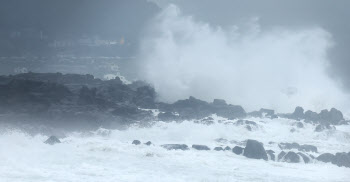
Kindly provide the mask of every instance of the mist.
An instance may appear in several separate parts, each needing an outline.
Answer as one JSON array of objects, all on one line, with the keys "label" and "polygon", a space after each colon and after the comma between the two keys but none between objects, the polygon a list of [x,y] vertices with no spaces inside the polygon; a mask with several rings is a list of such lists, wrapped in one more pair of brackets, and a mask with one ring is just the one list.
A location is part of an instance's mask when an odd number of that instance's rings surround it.
[{"label": "mist", "polygon": [[281,112],[291,111],[297,106],[301,106],[307,109],[318,111],[325,108],[337,107],[349,114],[349,110],[346,103],[350,96],[341,90],[341,83],[337,82],[329,77],[326,71],[329,65],[328,52],[334,44],[331,34],[321,27],[313,26],[295,29],[282,27],[275,27],[264,30],[259,25],[259,17],[253,17],[248,21],[244,23],[233,25],[229,28],[223,28],[219,26],[213,26],[208,23],[199,21],[188,15],[184,15],[176,5],[170,5],[155,17],[150,23],[141,44],[139,53],[140,69],[140,77],[153,84],[158,94],[158,99],[167,102],[171,102],[191,96],[208,101],[218,98],[227,100],[229,103],[242,105],[247,111],[258,109],[262,107],[271,108]]}]

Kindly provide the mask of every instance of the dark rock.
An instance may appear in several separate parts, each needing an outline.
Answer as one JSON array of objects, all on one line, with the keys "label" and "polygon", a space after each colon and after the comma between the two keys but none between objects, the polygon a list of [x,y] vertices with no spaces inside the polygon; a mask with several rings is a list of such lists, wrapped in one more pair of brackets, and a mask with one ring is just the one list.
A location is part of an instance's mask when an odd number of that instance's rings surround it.
[{"label": "dark rock", "polygon": [[179,116],[176,115],[171,112],[165,112],[163,113],[159,113],[157,117],[158,117],[159,120],[164,121],[175,121],[179,120]]},{"label": "dark rock", "polygon": [[259,111],[255,111],[248,113],[249,116],[256,117],[260,117],[260,118],[264,116],[264,117],[268,117],[272,119],[277,118],[277,115],[276,115],[274,110],[261,108]]},{"label": "dark rock", "polygon": [[227,106],[227,104],[225,100],[221,99],[214,99],[212,104],[218,106]]},{"label": "dark rock", "polygon": [[252,130],[251,126],[247,125],[245,127],[248,131],[252,131]]},{"label": "dark rock", "polygon": [[298,149],[300,151],[309,152],[313,152],[317,153],[317,147],[312,145],[300,145]]},{"label": "dark rock", "polygon": [[214,150],[217,151],[222,151],[225,150],[221,147],[215,147]]},{"label": "dark rock", "polygon": [[336,153],[336,154],[333,160],[332,159],[332,163],[340,167],[342,167],[342,166],[350,168],[350,157],[349,153],[341,152],[343,153]]},{"label": "dark rock", "polygon": [[275,154],[273,153],[276,153],[272,150],[266,150],[266,153],[271,157],[269,158],[273,161],[275,161]]},{"label": "dark rock", "polygon": [[301,122],[297,122],[296,125],[298,128],[304,128],[304,124]]},{"label": "dark rock", "polygon": [[232,149],[228,146],[227,145],[224,149],[226,152],[226,150],[230,150]]},{"label": "dark rock", "polygon": [[205,118],[204,118],[198,121],[199,120],[194,121],[195,123],[209,125],[214,124],[214,122],[213,118],[209,117]]},{"label": "dark rock", "polygon": [[152,144],[151,141],[149,141],[144,144],[150,146]]},{"label": "dark rock", "polygon": [[299,163],[300,161],[300,156],[294,152],[290,151],[282,158],[282,161],[290,163]]},{"label": "dark rock", "polygon": [[133,140],[132,144],[136,145],[140,145],[142,143],[138,140]]},{"label": "dark rock", "polygon": [[278,156],[278,161],[282,161],[281,160],[286,154],[286,152],[282,151],[281,151]]},{"label": "dark rock", "polygon": [[297,149],[301,146],[297,143],[293,142],[294,143],[281,143],[278,145],[280,149],[289,149],[287,150],[293,149]]},{"label": "dark rock", "polygon": [[243,155],[249,158],[258,159],[262,159],[267,160],[268,158],[265,150],[262,143],[255,140],[250,140],[250,138],[247,142],[246,147],[245,147]]},{"label": "dark rock", "polygon": [[219,138],[214,140],[217,142],[222,143],[227,143],[228,141],[228,140],[223,138]]},{"label": "dark rock", "polygon": [[304,118],[304,109],[303,108],[298,106],[299,107],[296,107],[294,112],[292,113],[291,118],[294,119],[299,120]]},{"label": "dark rock", "polygon": [[193,148],[197,150],[210,150],[210,148],[205,145],[199,145],[193,144],[192,147]]},{"label": "dark rock", "polygon": [[332,162],[335,158],[335,155],[329,153],[326,153],[319,155],[316,159],[320,161],[328,163],[328,162]]},{"label": "dark rock", "polygon": [[335,130],[335,129],[334,125],[333,127],[328,124],[320,124],[316,126],[315,131],[316,132],[321,132],[325,130]]},{"label": "dark rock", "polygon": [[160,146],[168,150],[189,150],[188,146],[185,144],[165,144]]},{"label": "dark rock", "polygon": [[232,152],[238,155],[241,155],[243,153],[244,149],[244,148],[237,146],[235,146],[232,150]]},{"label": "dark rock", "polygon": [[319,115],[315,112],[309,110],[305,112],[305,117],[304,115],[305,119],[306,120],[315,121],[313,122],[318,121],[319,121]]},{"label": "dark rock", "polygon": [[298,152],[297,154],[301,156],[303,159],[305,163],[309,163],[310,162],[310,158],[306,155],[304,153]]},{"label": "dark rock", "polygon": [[62,142],[55,136],[51,136],[43,143],[53,145],[55,144],[60,143]]}]

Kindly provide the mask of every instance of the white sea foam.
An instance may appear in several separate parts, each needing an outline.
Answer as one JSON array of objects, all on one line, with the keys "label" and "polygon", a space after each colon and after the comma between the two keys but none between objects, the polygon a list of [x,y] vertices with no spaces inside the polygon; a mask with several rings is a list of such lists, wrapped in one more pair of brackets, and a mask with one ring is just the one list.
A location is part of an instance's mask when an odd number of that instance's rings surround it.
[{"label": "white sea foam", "polygon": [[[218,146],[236,146],[231,141],[239,142],[248,139],[255,139],[263,142],[266,149],[273,149],[278,153],[280,149],[274,144],[268,144],[268,142],[296,142],[300,144],[309,144],[317,146],[320,153],[350,151],[350,126],[339,126],[336,131],[313,132],[315,126],[306,123],[304,128],[298,129],[294,132],[289,132],[296,121],[285,119],[271,119],[249,118],[260,126],[249,132],[244,126],[237,126],[229,123],[234,121],[224,121],[219,123],[222,118],[214,116],[215,123],[211,125],[196,124],[191,121],[176,123],[157,122],[151,127],[142,128],[134,126],[126,130],[114,130],[100,129],[94,132],[82,133],[67,133],[65,138],[61,139],[62,143],[54,145],[48,145],[43,143],[48,137],[43,135],[30,136],[18,131],[0,133],[0,181],[16,181],[20,182],[35,181],[82,181],[86,182],[93,181],[181,181],[294,181],[348,181],[350,174],[350,169],[320,162],[314,162],[310,164],[293,164],[278,162],[249,159],[235,154],[230,151],[198,151],[191,149],[187,151],[168,151],[160,147],[161,144],[176,143],[191,145],[196,144],[203,144],[212,148]],[[143,143],[150,141],[154,144],[150,146],[142,145],[137,146],[130,144],[136,138]],[[216,142],[217,138],[225,138],[227,142]]]}]

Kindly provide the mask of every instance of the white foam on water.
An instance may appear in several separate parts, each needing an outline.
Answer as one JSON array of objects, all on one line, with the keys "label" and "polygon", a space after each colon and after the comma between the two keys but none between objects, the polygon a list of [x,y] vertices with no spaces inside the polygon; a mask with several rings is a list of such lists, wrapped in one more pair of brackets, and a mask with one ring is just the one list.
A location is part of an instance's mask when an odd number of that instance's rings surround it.
[{"label": "white foam on water", "polygon": [[[94,132],[80,133],[68,133],[66,138],[61,139],[62,143],[54,145],[48,145],[43,143],[48,137],[43,135],[30,136],[18,131],[10,131],[0,134],[0,181],[17,181],[21,182],[34,181],[83,181],[87,182],[94,181],[191,181],[308,181],[348,181],[350,174],[350,169],[320,162],[315,162],[308,164],[294,164],[250,159],[235,154],[230,151],[198,151],[191,149],[187,151],[170,151],[163,149],[160,145],[177,143],[190,145],[195,144],[203,144],[212,148],[218,146],[227,146],[233,147],[237,145],[229,142],[219,143],[214,139],[222,138],[239,142],[248,139],[255,139],[264,143],[265,149],[273,149],[278,153],[280,149],[274,144],[268,144],[268,142],[296,142],[300,144],[309,144],[317,146],[320,153],[350,151],[350,126],[339,126],[337,130],[333,131],[313,132],[315,126],[306,123],[304,128],[298,129],[294,132],[289,132],[296,121],[285,119],[273,119],[249,118],[249,120],[257,122],[258,126],[249,132],[244,126],[237,126],[233,124],[223,124],[233,122],[229,120],[219,123],[222,118],[214,116],[214,124],[210,125],[197,124],[190,121],[179,123],[172,122],[168,123],[162,122],[157,122],[151,127],[142,128],[134,126],[126,130],[114,130],[100,129]],[[144,143],[150,140],[153,144],[151,146],[141,145],[136,146],[131,144],[135,138]]]}]

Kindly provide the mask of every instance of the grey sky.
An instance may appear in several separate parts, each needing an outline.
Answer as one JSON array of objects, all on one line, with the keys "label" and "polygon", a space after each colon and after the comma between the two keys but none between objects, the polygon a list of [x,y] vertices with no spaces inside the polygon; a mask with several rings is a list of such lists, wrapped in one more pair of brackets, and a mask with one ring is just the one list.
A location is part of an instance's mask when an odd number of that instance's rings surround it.
[{"label": "grey sky", "polygon": [[339,79],[343,83],[345,90],[350,91],[350,39],[350,10],[350,1],[346,0],[338,0],[334,1],[326,0],[291,0],[287,1],[279,0],[220,0],[216,1],[212,0],[150,0],[157,3],[160,7],[164,7],[171,3],[176,4],[186,14],[194,16],[194,18],[201,21],[208,22],[213,25],[227,26],[245,21],[251,17],[258,16],[260,24],[264,29],[274,26],[281,26],[293,28],[300,28],[314,26],[320,26],[332,34],[335,44],[329,53],[330,61],[331,65],[329,69],[329,75],[335,79]]}]

